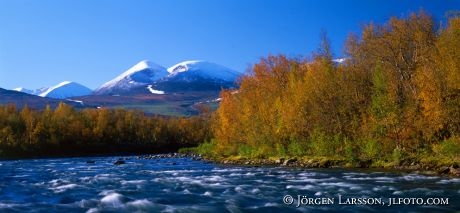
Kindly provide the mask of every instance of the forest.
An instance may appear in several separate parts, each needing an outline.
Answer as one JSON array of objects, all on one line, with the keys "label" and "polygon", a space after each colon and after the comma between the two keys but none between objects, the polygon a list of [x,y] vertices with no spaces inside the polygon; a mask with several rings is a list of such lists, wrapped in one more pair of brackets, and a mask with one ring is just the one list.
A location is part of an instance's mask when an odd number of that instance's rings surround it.
[{"label": "forest", "polygon": [[26,106],[19,110],[14,105],[0,106],[0,157],[5,158],[32,157],[79,156],[92,155],[139,154],[174,152],[183,147],[197,146],[201,142],[209,139],[211,135],[209,124],[209,116],[205,114],[188,118],[147,115],[140,111],[117,109],[86,109],[78,110],[61,102],[54,110],[49,106],[43,110],[31,110]]},{"label": "forest", "polygon": [[344,46],[346,55],[343,64],[334,61],[327,35],[323,32],[318,50],[309,57],[301,58],[289,58],[283,55],[269,56],[254,65],[250,73],[241,79],[240,88],[234,91],[228,90],[221,93],[222,100],[220,106],[212,117],[211,123],[214,139],[200,146],[197,151],[210,156],[236,156],[248,158],[269,158],[275,156],[296,156],[338,158],[350,160],[363,159],[385,162],[394,162],[412,156],[432,156],[445,158],[451,161],[460,162],[460,51],[460,18],[455,16],[449,17],[446,26],[437,25],[431,16],[422,11],[403,18],[393,17],[381,25],[372,23],[364,26],[360,35],[350,34]]}]

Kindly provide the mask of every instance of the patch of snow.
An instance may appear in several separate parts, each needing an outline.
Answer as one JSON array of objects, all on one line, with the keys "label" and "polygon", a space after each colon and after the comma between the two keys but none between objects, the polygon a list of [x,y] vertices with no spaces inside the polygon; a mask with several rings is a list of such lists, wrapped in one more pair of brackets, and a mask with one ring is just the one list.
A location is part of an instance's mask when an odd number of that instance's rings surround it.
[{"label": "patch of snow", "polygon": [[82,105],[84,105],[83,101],[79,100],[65,99],[72,102],[78,103]]},{"label": "patch of snow", "polygon": [[339,59],[334,59],[331,61],[338,63],[343,63],[348,59],[346,58],[337,58]]},{"label": "patch of snow", "polygon": [[152,85],[148,85],[147,88],[152,94],[165,94],[165,92],[164,91],[156,90],[152,88]]},{"label": "patch of snow", "polygon": [[188,61],[184,61],[177,64],[167,69],[168,72],[171,73],[175,73],[184,72],[190,69],[189,68],[189,67],[197,63],[202,62],[198,60],[190,60]]},{"label": "patch of snow", "polygon": [[17,87],[19,88],[15,88],[12,90],[25,93],[29,94],[33,94],[34,92],[35,91],[31,90],[21,87]]},{"label": "patch of snow", "polygon": [[34,90],[23,88],[25,87],[17,87],[19,88],[15,88],[12,90],[25,93],[33,95],[38,95],[48,90],[50,88],[46,87],[43,87],[39,89]]}]

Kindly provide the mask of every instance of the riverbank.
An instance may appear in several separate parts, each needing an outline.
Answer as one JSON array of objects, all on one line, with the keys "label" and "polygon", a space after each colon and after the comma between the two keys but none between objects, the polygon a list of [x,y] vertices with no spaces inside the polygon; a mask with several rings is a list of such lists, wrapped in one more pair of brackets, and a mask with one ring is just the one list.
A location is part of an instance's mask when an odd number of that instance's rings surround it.
[{"label": "riverbank", "polygon": [[[460,177],[460,167],[458,162],[446,160],[434,159],[423,159],[419,160],[413,159],[405,159],[398,162],[393,162],[375,161],[371,159],[365,160],[357,160],[351,161],[343,159],[331,159],[323,157],[315,157],[311,158],[305,157],[273,157],[261,159],[262,158],[249,158],[238,156],[223,157],[207,156],[202,156],[203,160],[215,163],[227,165],[259,166],[277,166],[299,168],[343,168],[366,169],[378,169],[404,171],[409,171],[429,175],[438,175],[456,177]],[[201,155],[197,154],[196,155],[201,158]]]}]

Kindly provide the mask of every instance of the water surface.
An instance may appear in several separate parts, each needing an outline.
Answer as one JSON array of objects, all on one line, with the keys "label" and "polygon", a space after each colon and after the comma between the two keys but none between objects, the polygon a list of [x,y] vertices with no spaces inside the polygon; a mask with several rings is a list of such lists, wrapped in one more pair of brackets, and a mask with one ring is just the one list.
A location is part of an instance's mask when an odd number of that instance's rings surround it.
[{"label": "water surface", "polygon": [[[357,170],[325,169],[297,169],[278,167],[251,167],[218,165],[185,158],[170,158],[150,160],[131,158],[122,165],[114,165],[116,157],[74,158],[0,161],[0,212],[313,212],[354,212],[358,211],[381,212],[447,212],[460,210],[460,179],[435,176],[429,176],[412,173],[397,173]],[[422,198],[424,202],[429,198],[448,198],[448,205],[388,205],[389,198]],[[381,199],[386,205],[339,205],[339,195],[344,203],[346,198],[370,198]],[[334,204],[316,205],[312,203],[298,206],[299,196],[309,198],[333,198]],[[293,196],[292,205],[286,205],[282,199],[287,195]]]}]

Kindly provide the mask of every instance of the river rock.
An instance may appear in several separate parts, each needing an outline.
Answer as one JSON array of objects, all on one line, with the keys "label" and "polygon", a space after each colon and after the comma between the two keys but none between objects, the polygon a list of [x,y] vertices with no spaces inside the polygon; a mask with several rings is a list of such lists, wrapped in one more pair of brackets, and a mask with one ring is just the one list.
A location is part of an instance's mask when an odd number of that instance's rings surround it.
[{"label": "river rock", "polygon": [[321,160],[319,163],[319,167],[322,168],[327,168],[331,165],[331,161],[327,159],[325,160]]},{"label": "river rock", "polygon": [[285,159],[286,158],[279,157],[281,158],[276,159],[275,162],[277,164],[283,164],[283,163]]},{"label": "river rock", "polygon": [[460,169],[459,168],[449,167],[449,173],[452,175],[456,176],[460,176]]},{"label": "river rock", "polygon": [[114,165],[121,165],[127,163],[123,160],[116,160],[118,161],[114,162]]},{"label": "river rock", "polygon": [[286,159],[288,160],[284,161],[283,165],[286,166],[293,163],[297,162],[297,158],[289,158],[291,159]]},{"label": "river rock", "polygon": [[442,167],[438,170],[440,174],[448,174],[450,171],[450,167],[449,167],[445,166],[447,167]]},{"label": "river rock", "polygon": [[414,164],[408,167],[408,168],[412,170],[418,170],[422,167],[418,164]]}]

